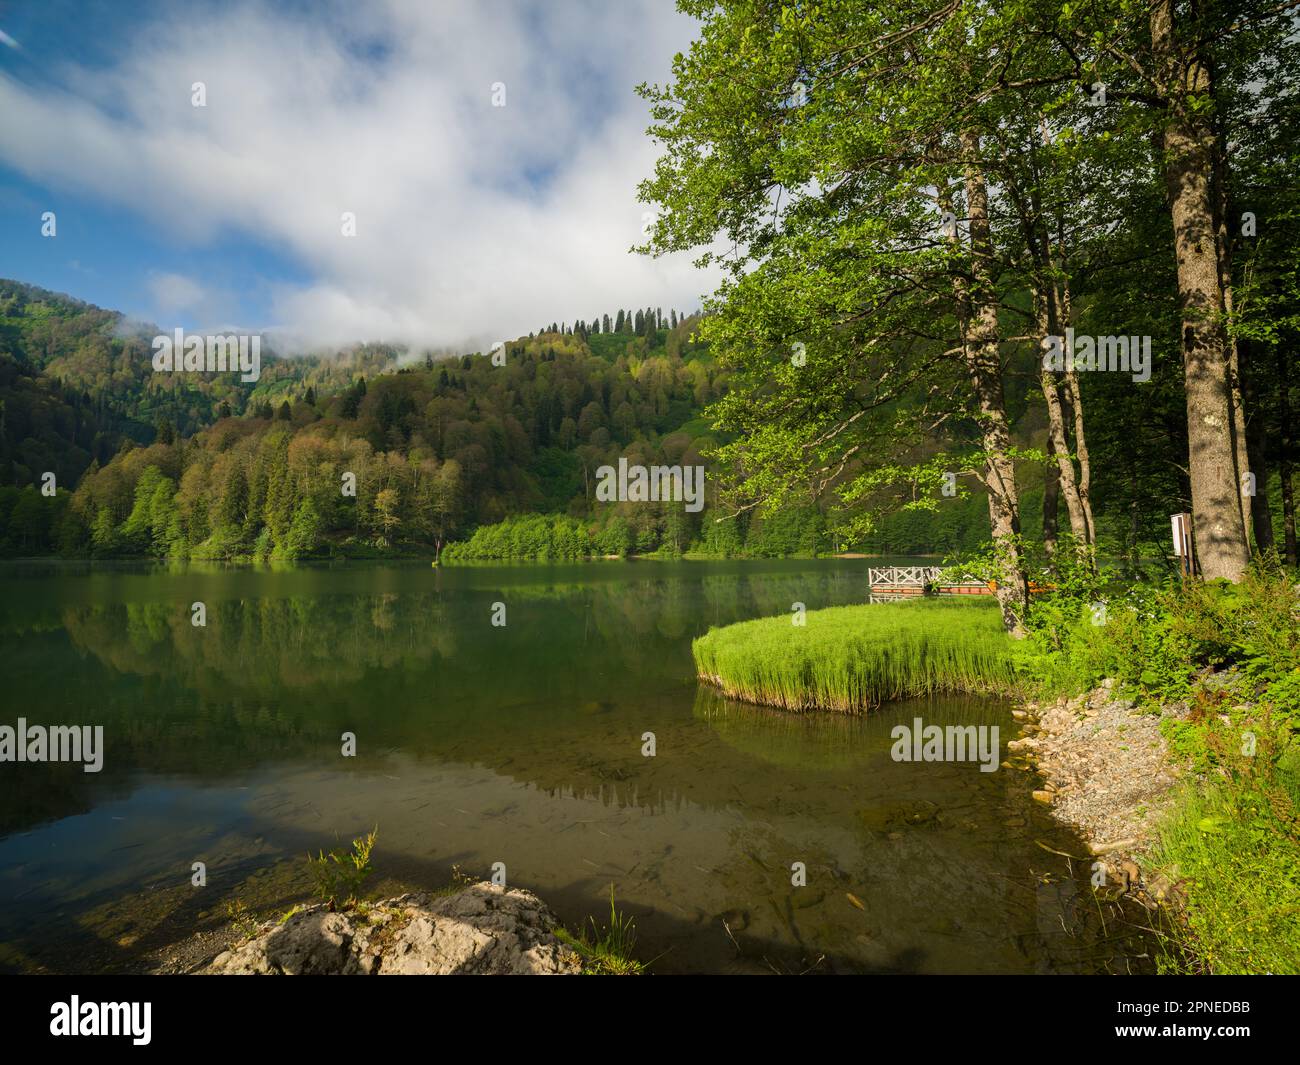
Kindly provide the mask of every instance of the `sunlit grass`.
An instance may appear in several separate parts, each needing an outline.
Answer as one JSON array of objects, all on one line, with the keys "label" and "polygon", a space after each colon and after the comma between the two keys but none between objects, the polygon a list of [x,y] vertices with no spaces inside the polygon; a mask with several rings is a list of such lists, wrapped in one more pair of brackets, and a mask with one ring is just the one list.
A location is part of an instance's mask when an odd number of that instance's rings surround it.
[{"label": "sunlit grass", "polygon": [[590,933],[585,927],[576,935],[563,928],[556,928],[555,935],[582,958],[584,973],[588,975],[642,975],[647,967],[632,956],[636,940],[635,926],[632,920],[616,909],[613,884],[610,889],[610,922],[603,931],[598,927],[594,917],[590,919]]},{"label": "sunlit grass", "polygon": [[1237,787],[1213,775],[1208,782],[1188,786],[1163,829],[1154,862],[1186,892],[1185,939],[1203,972],[1218,974],[1300,974],[1300,859],[1294,810],[1300,807],[1300,776],[1283,770],[1256,778],[1249,786]]},{"label": "sunlit grass", "polygon": [[994,604],[955,599],[919,599],[912,601],[839,607],[807,612],[804,625],[794,625],[791,615],[754,620],[711,630],[692,643],[698,675],[732,697],[791,710],[819,709],[861,713],[887,700],[945,692],[1000,692],[1013,685],[1012,644]]}]

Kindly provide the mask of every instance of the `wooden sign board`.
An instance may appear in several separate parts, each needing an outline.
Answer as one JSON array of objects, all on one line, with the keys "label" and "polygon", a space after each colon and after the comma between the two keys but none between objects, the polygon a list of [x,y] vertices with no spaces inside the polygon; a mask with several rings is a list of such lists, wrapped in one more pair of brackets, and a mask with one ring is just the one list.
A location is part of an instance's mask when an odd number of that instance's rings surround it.
[{"label": "wooden sign board", "polygon": [[1175,555],[1179,558],[1181,571],[1187,575],[1191,575],[1195,568],[1192,535],[1192,515],[1187,513],[1171,514],[1171,522]]}]

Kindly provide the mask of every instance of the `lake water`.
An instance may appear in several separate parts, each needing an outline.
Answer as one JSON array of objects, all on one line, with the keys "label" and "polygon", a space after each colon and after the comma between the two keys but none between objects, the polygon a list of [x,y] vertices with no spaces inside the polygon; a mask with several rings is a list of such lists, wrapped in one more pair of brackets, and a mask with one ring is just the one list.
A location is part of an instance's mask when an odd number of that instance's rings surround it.
[{"label": "lake water", "polygon": [[[510,884],[535,890],[572,927],[608,915],[611,884],[618,907],[637,922],[637,954],[659,972],[1121,972],[1149,967],[1147,944],[1122,911],[1097,907],[1085,863],[1050,852],[1087,853],[1033,801],[1023,772],[980,773],[977,763],[897,763],[889,757],[896,722],[999,724],[1003,744],[1017,733],[1007,704],[954,698],[893,705],[865,718],[783,714],[725,700],[695,682],[689,642],[712,624],[865,600],[867,561],[632,562],[432,569],[426,565],[357,564],[260,570],[208,567],[13,565],[0,569],[0,723],[103,724],[105,768],[95,775],[69,765],[0,763],[0,966],[10,971],[130,971],[167,944],[219,921],[234,899],[258,913],[289,906],[306,888],[304,855],[379,828],[375,888],[446,886],[454,868],[483,879],[502,861]],[[791,887],[791,863],[806,863],[807,887]],[[193,862],[206,862],[207,887],[190,886]],[[341,755],[343,732],[356,734],[356,757]],[[206,605],[206,627],[191,624],[192,603]],[[643,733],[654,732],[657,755],[642,756]],[[492,625],[495,603],[505,604],[505,626]]]}]

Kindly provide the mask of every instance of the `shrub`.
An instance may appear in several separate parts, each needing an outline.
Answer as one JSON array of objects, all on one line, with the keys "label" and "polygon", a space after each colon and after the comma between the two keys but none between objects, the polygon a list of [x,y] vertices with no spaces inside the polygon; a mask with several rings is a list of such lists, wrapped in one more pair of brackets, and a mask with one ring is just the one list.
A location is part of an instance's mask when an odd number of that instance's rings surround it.
[{"label": "shrub", "polygon": [[372,873],[371,856],[377,837],[377,827],[366,836],[352,840],[351,851],[344,847],[335,848],[328,852],[321,851],[316,858],[307,856],[311,874],[315,883],[315,894],[329,905],[331,909],[349,907],[359,902],[362,886]]}]

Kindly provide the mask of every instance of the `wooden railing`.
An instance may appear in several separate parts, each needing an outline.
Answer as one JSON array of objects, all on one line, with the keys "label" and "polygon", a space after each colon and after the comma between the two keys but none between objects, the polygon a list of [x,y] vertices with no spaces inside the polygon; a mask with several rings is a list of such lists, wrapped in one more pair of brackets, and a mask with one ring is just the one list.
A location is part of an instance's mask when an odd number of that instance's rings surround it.
[{"label": "wooden railing", "polygon": [[934,580],[941,571],[941,567],[895,567],[868,568],[869,581],[870,587],[910,587],[923,588]]},{"label": "wooden railing", "polygon": [[[869,585],[872,590],[891,589],[901,589],[909,591],[924,592],[936,582],[943,571],[943,567],[933,566],[918,566],[912,567],[894,566],[880,568],[870,567],[868,571]],[[978,589],[982,591],[990,590],[987,582],[964,574],[962,578],[945,583],[944,588]]]}]

